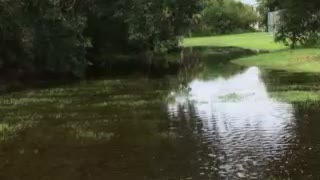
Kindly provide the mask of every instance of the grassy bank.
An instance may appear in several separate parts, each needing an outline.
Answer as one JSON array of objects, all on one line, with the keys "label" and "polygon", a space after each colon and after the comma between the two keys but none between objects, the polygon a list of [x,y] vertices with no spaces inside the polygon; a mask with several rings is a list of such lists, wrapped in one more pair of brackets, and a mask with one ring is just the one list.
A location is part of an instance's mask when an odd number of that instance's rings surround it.
[{"label": "grassy bank", "polygon": [[280,43],[275,43],[273,39],[272,35],[271,35],[267,33],[247,33],[243,34],[226,35],[216,36],[204,37],[188,38],[184,39],[184,40],[181,45],[184,47],[197,47],[201,46],[208,47],[230,47],[230,46],[243,48],[257,50],[264,50],[273,51],[277,50],[286,49],[286,46],[285,46]]},{"label": "grassy bank", "polygon": [[246,49],[257,50],[267,50],[271,52],[267,54],[262,54],[254,56],[245,57],[240,59],[234,60],[233,62],[240,65],[249,66],[256,66],[270,69],[291,71],[292,72],[301,72],[320,73],[320,48],[303,48],[292,50],[288,49],[287,47],[280,43],[275,43],[272,36],[267,33],[247,33],[243,34],[226,35],[205,37],[190,38],[186,38],[180,46],[187,47],[237,47]]},{"label": "grassy bank", "polygon": [[265,68],[269,69],[284,70],[294,72],[303,72],[316,73],[320,73],[320,48],[310,48],[308,49],[303,49],[287,50],[274,52],[266,54],[248,57],[243,58],[233,61],[235,63],[240,65],[249,66],[256,66]]}]

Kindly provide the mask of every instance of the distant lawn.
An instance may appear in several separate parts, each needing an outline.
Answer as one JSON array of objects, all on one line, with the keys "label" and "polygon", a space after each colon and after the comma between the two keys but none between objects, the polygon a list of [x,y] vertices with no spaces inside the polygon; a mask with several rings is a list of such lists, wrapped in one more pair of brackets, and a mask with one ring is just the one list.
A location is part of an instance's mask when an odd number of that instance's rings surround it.
[{"label": "distant lawn", "polygon": [[240,65],[251,66],[257,66],[271,69],[282,70],[297,72],[303,72],[320,73],[320,48],[312,48],[308,49],[300,49],[290,50],[278,51],[271,53],[254,56],[243,58],[233,61],[235,63]]},{"label": "distant lawn", "polygon": [[230,47],[230,46],[243,48],[257,50],[268,50],[272,51],[277,50],[286,49],[286,46],[285,46],[280,43],[275,43],[273,39],[272,35],[271,35],[267,33],[247,33],[243,34],[226,35],[216,36],[202,37],[190,38],[185,38],[181,45],[184,47],[192,47],[207,46]]}]

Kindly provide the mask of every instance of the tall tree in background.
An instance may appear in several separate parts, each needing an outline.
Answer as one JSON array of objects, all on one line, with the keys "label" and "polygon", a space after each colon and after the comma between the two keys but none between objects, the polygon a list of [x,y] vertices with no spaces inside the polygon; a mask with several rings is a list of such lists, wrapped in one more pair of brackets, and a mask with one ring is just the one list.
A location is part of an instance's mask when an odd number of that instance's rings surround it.
[{"label": "tall tree in background", "polygon": [[280,5],[278,1],[279,0],[257,0],[257,5],[258,3],[257,10],[260,16],[259,17],[259,26],[264,28],[266,32],[267,30],[268,32],[268,12],[274,11],[278,10],[278,9]]},{"label": "tall tree in background", "polygon": [[253,7],[233,0],[209,0],[205,8],[202,13],[202,20],[200,24],[196,26],[195,31],[207,33],[208,34],[219,34],[238,33],[250,31],[254,30],[253,26],[258,22],[258,14],[254,11]]},{"label": "tall tree in background", "polygon": [[266,8],[270,9],[275,8],[283,10],[281,14],[281,22],[279,26],[278,31],[276,34],[276,40],[281,41],[290,46],[293,47],[297,46],[298,44],[305,45],[312,45],[318,42],[320,35],[320,1],[310,0],[262,0],[265,4]]}]

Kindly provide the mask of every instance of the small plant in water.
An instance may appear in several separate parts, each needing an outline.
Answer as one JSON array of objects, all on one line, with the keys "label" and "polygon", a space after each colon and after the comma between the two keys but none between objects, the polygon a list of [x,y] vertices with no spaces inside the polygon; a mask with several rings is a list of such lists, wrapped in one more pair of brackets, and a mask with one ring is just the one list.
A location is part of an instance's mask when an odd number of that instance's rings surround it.
[{"label": "small plant in water", "polygon": [[219,99],[225,102],[231,102],[229,101],[233,102],[240,101],[243,97],[240,95],[236,93],[231,93],[223,96],[219,96]]}]

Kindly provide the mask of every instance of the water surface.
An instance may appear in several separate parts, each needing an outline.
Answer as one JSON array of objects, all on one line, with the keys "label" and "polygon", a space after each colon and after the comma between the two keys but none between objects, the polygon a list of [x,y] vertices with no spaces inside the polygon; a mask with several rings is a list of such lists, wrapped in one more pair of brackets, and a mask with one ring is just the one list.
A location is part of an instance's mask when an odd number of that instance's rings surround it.
[{"label": "water surface", "polygon": [[36,179],[61,180],[85,180],[89,179],[136,180],[146,179],[150,180],[211,179],[316,179],[320,178],[320,116],[319,75],[300,74],[262,70],[257,67],[240,67],[221,60],[220,56],[211,56],[205,56],[204,63],[195,71],[188,70],[178,75],[159,78],[122,78],[106,80],[87,81],[72,85],[46,89],[32,90],[7,94],[0,97],[0,180],[32,180]]}]

